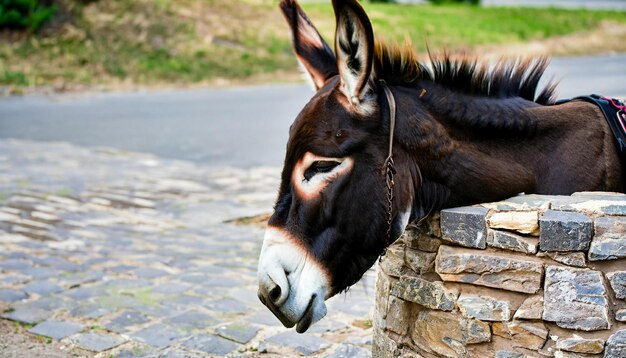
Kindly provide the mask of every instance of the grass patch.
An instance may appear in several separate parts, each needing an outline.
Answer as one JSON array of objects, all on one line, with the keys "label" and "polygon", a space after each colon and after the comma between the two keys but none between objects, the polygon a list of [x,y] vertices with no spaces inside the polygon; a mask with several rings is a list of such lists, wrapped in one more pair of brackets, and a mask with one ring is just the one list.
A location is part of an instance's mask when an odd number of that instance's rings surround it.
[{"label": "grass patch", "polygon": [[106,328],[98,324],[94,324],[89,327],[89,330],[94,331],[106,331]]},{"label": "grass patch", "polygon": [[72,191],[71,189],[66,187],[61,187],[63,188],[60,188],[53,193],[54,195],[62,197],[69,197],[72,195]]},{"label": "grass patch", "polygon": [[[179,0],[120,0],[91,2],[75,7],[73,19],[52,35],[45,36],[34,34],[13,37],[0,33],[0,84],[17,89],[42,86],[64,87],[70,85],[184,85],[222,80],[239,80],[279,71],[295,71],[297,65],[291,49],[289,32],[276,5],[278,0]],[[392,40],[412,39],[417,50],[423,51],[427,40],[432,49],[471,49],[487,45],[519,43],[573,33],[598,27],[600,23],[609,21],[626,25],[625,12],[551,9],[505,8],[486,8],[450,4],[418,6],[363,2],[364,6],[372,20],[375,31],[379,36]],[[330,2],[302,4],[331,45],[335,24]]]},{"label": "grass patch", "polygon": [[7,85],[26,86],[29,84],[28,79],[25,73],[21,71],[12,71],[5,69],[0,76],[0,83],[7,84]]},{"label": "grass patch", "polygon": [[373,327],[373,324],[371,320],[370,319],[366,319],[364,320],[354,320],[352,323],[353,326],[358,327],[362,329],[368,329]]},{"label": "grass patch", "polygon": [[32,183],[27,179],[18,179],[16,182],[17,186],[22,189],[27,189],[32,186],[31,185]]},{"label": "grass patch", "polygon": [[[531,40],[537,40],[584,31],[597,27],[602,21],[610,21],[626,24],[625,12],[613,11],[572,10],[552,8],[541,9],[537,8],[493,7],[485,7],[449,4],[439,6],[425,5],[418,6],[380,3],[364,3],[376,34],[390,40],[402,41],[406,38],[411,38],[416,49],[423,52],[426,48],[426,40],[432,50],[447,48],[452,50],[471,49],[479,46],[527,42]],[[325,3],[303,4],[313,19],[322,18],[333,18],[332,6]],[[334,22],[323,21],[318,27],[325,38],[330,39],[334,32]]]},{"label": "grass patch", "polygon": [[263,213],[255,216],[245,217],[238,218],[230,220],[226,220],[225,223],[231,223],[239,225],[254,225],[262,227],[265,227],[271,215],[271,214],[267,213]]}]

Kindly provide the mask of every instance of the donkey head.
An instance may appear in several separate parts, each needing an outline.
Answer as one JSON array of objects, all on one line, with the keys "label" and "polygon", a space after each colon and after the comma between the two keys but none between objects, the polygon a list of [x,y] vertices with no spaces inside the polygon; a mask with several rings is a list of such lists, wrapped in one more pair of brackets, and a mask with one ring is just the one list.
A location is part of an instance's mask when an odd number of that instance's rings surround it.
[{"label": "donkey head", "polygon": [[388,209],[387,190],[383,169],[388,150],[389,136],[389,106],[376,77],[374,65],[374,38],[370,21],[357,1],[333,1],[336,18],[335,55],[295,1],[282,0],[280,6],[291,27],[296,56],[310,77],[317,92],[297,117],[291,127],[278,198],[265,235],[259,263],[259,299],[288,327],[296,326],[297,332],[303,332],[326,314],[325,300],[356,283],[382,252],[390,240],[396,239],[404,230],[410,215],[413,187],[406,172],[403,153],[394,156],[399,169],[392,210],[391,234],[388,239]]}]

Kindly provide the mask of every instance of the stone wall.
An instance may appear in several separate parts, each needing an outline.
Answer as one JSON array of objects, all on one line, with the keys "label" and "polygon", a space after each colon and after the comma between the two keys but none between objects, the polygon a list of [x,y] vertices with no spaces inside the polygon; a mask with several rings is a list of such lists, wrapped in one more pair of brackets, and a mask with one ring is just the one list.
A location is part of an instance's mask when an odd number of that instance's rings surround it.
[{"label": "stone wall", "polygon": [[411,226],[400,240],[390,247],[380,262],[377,281],[374,343],[373,352],[375,357],[557,357],[626,357],[626,195],[610,193],[577,193],[571,196],[519,196],[501,202],[444,210],[417,226]]}]

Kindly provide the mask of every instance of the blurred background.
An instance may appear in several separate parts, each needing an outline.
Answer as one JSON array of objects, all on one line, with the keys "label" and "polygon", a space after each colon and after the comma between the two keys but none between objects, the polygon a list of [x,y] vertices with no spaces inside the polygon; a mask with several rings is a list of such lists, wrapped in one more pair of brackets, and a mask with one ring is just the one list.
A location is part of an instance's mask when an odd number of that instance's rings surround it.
[{"label": "blurred background", "polygon": [[[2,0],[0,7],[0,60],[0,80],[4,93],[24,93],[35,87],[63,91],[91,88],[121,89],[142,86],[195,86],[283,82],[295,79],[295,63],[290,48],[288,32],[274,0],[151,0]],[[531,42],[538,46],[531,51],[561,56],[599,54],[626,51],[623,37],[626,20],[620,10],[626,10],[626,0],[496,0],[437,0],[429,1],[409,0],[391,1],[366,1],[365,6],[378,34],[390,40],[412,39],[417,50],[424,51],[427,40],[432,49],[462,50],[476,53],[497,52],[496,47],[506,46],[499,52],[510,55],[529,52],[528,48],[512,52],[510,48]],[[330,1],[305,1],[300,2],[326,38],[332,40],[334,21]]]},{"label": "blurred background", "polygon": [[[125,0],[109,1],[87,0],[1,0],[0,5],[0,96],[26,96],[0,101],[0,137],[46,140],[63,140],[82,145],[102,145],[154,153],[162,156],[199,162],[238,165],[280,165],[288,125],[311,94],[302,81],[290,44],[290,35],[274,0]],[[420,53],[425,53],[426,43],[435,54],[445,49],[492,58],[547,54],[555,58],[546,77],[563,81],[559,92],[562,98],[591,93],[619,96],[625,94],[626,0],[506,0],[424,1],[403,0],[363,2],[378,36],[395,42],[409,38]],[[329,43],[333,43],[334,19],[330,1],[300,1]]]},{"label": "blurred background", "polygon": [[[303,81],[290,45],[290,33],[274,0],[0,0],[0,317],[0,357],[31,356],[200,356],[204,354],[238,356],[370,356],[374,280],[372,271],[354,289],[329,301],[329,316],[304,336],[285,329],[256,299],[256,264],[265,221],[276,194],[289,125],[314,92]],[[550,55],[552,60],[545,79],[556,78],[561,99],[594,93],[626,98],[626,0],[413,0],[361,2],[372,20],[376,35],[392,42],[409,38],[425,59],[426,44],[434,54],[447,50],[492,60],[503,57]],[[329,1],[299,1],[329,44],[333,44],[334,16]]]}]

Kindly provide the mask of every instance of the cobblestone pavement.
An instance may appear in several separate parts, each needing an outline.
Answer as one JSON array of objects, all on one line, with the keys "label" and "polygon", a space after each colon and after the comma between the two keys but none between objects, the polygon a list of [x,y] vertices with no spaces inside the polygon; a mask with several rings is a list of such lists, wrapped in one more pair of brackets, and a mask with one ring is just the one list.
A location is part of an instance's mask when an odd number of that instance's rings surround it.
[{"label": "cobblestone pavement", "polygon": [[[188,162],[163,160],[153,156],[108,149],[88,149],[62,143],[43,143],[2,139],[0,143],[0,306],[2,319],[20,322],[32,332],[101,357],[189,357],[215,355],[251,357],[308,355],[323,357],[370,357],[371,333],[370,312],[373,308],[374,274],[370,273],[348,293],[329,300],[329,315],[303,336],[284,328],[256,298],[256,267],[263,231],[259,225],[232,225],[229,220],[270,212],[279,178],[279,168],[260,168],[246,169],[201,167]],[[0,340],[0,356],[18,356],[11,349]]]}]

